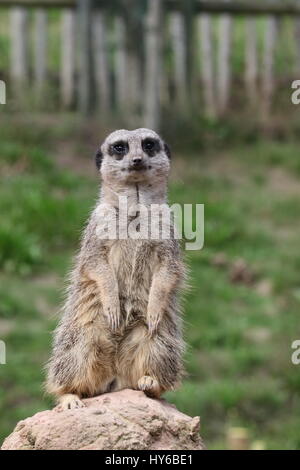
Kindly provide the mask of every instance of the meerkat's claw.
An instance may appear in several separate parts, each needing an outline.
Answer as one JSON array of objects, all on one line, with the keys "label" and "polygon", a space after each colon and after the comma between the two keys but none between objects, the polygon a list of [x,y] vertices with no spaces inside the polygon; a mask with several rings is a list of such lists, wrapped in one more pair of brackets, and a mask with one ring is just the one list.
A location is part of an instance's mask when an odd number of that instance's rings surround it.
[{"label": "meerkat's claw", "polygon": [[157,331],[160,319],[157,316],[157,318],[149,320],[148,325],[148,330],[150,337],[154,335]]},{"label": "meerkat's claw", "polygon": [[148,334],[150,337],[153,336],[153,335],[155,331],[154,324],[150,322],[148,322]]},{"label": "meerkat's claw", "polygon": [[120,309],[116,307],[115,308],[111,307],[108,307],[106,310],[105,314],[107,319],[108,320],[111,331],[115,332],[120,326]]},{"label": "meerkat's claw", "polygon": [[65,394],[60,398],[59,403],[59,409],[63,411],[68,410],[83,408],[85,407],[85,405],[76,394]]},{"label": "meerkat's claw", "polygon": [[138,389],[145,392],[144,393],[148,396],[158,398],[160,395],[160,387],[158,381],[154,378],[150,376],[144,376],[139,379],[138,384]]}]

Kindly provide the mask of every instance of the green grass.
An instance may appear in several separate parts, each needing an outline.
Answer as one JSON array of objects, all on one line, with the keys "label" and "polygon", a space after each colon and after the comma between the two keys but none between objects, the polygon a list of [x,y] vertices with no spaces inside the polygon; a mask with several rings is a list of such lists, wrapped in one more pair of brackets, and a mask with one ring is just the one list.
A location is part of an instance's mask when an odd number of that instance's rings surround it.
[{"label": "green grass", "polygon": [[[298,142],[293,140],[278,142],[256,139],[251,143],[246,139],[227,139],[229,130],[226,126],[217,146],[206,143],[201,150],[183,154],[179,144],[174,156],[170,192],[170,202],[205,203],[205,245],[203,251],[187,252],[186,259],[190,269],[190,289],[185,298],[185,334],[188,346],[186,356],[187,376],[180,389],[167,395],[184,413],[201,416],[202,434],[209,448],[224,448],[227,429],[232,426],[242,426],[248,429],[252,440],[262,440],[267,448],[299,449],[300,404],[299,399],[300,386],[299,369],[291,363],[291,342],[300,336],[298,316],[300,304],[299,270],[300,266],[299,244],[300,176]],[[50,354],[51,332],[56,323],[56,315],[63,296],[63,279],[69,268],[78,243],[79,235],[97,194],[97,177],[87,175],[89,148],[100,139],[98,135],[87,136],[76,123],[13,120],[1,117],[0,159],[1,163],[0,208],[1,215],[0,236],[0,336],[7,344],[7,364],[0,366],[0,441],[12,430],[17,421],[52,405],[42,392],[43,366]],[[236,258],[242,258],[255,274],[255,281],[250,285],[230,281],[230,270]],[[62,163],[67,142],[74,153],[68,167]],[[226,254],[228,265],[217,267],[214,262],[217,253]],[[259,287],[263,281],[272,287],[262,294]]]}]

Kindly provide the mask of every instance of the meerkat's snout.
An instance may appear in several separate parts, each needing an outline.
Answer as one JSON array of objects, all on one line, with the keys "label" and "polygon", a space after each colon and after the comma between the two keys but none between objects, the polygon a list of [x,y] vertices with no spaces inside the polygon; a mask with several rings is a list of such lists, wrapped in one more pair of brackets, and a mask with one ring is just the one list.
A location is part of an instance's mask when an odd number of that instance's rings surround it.
[{"label": "meerkat's snout", "polygon": [[145,164],[142,157],[140,156],[135,156],[137,157],[133,157],[132,162],[130,169],[130,170],[137,171],[145,170],[148,168]]}]

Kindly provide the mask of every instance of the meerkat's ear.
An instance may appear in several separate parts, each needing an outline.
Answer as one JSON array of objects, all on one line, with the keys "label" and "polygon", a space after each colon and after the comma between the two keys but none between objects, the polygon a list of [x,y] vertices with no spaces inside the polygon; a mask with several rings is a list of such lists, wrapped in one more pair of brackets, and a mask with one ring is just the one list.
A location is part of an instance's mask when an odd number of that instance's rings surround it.
[{"label": "meerkat's ear", "polygon": [[165,141],[164,144],[164,150],[168,158],[171,159],[171,151],[169,146]]},{"label": "meerkat's ear", "polygon": [[103,154],[101,150],[101,148],[99,148],[96,153],[95,157],[95,161],[97,169],[100,170],[103,158]]}]

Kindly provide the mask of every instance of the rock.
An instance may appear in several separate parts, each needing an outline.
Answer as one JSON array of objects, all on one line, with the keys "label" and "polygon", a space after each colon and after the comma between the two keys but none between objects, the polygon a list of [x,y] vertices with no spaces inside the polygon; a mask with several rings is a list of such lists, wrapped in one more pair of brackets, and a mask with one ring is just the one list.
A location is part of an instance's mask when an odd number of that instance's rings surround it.
[{"label": "rock", "polygon": [[245,332],[244,337],[248,340],[254,343],[261,344],[263,344],[270,340],[272,336],[272,333],[270,329],[263,327],[258,327],[256,328],[248,328]]},{"label": "rock", "polygon": [[192,418],[178,411],[175,406],[168,403],[164,400],[149,399],[143,392],[126,389],[118,392],[109,393],[96,397],[84,400],[86,408],[62,411],[57,408],[40,412],[31,417],[19,422],[11,435],[7,437],[2,446],[2,450],[144,450],[202,450],[204,446],[199,435],[200,417]]},{"label": "rock", "polygon": [[267,297],[271,295],[273,290],[273,286],[271,280],[267,279],[264,279],[262,280],[256,284],[256,292],[262,296]]},{"label": "rock", "polygon": [[252,270],[247,264],[246,261],[241,258],[239,259],[235,260],[230,269],[229,276],[232,283],[242,283],[247,285],[251,285],[255,279],[255,274]]},{"label": "rock", "polygon": [[228,260],[226,254],[222,252],[216,254],[215,255],[212,260],[212,265],[218,267],[226,267],[228,264]]}]

